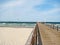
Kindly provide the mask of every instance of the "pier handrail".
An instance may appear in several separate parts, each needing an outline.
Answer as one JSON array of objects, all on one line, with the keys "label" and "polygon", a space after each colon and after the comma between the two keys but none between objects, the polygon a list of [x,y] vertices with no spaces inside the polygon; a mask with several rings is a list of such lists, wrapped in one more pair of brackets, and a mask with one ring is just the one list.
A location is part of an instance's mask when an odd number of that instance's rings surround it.
[{"label": "pier handrail", "polygon": [[40,30],[39,23],[37,23],[35,27],[34,32],[32,36],[31,43],[30,45],[42,45],[42,43],[40,35],[40,31],[38,30]]},{"label": "pier handrail", "polygon": [[34,31],[34,29],[29,36],[29,37],[25,45],[30,45],[32,36]]},{"label": "pier handrail", "polygon": [[40,34],[38,25],[40,24],[37,23],[34,30],[32,31],[30,36],[29,37],[28,41],[27,41],[26,45],[42,45]]}]

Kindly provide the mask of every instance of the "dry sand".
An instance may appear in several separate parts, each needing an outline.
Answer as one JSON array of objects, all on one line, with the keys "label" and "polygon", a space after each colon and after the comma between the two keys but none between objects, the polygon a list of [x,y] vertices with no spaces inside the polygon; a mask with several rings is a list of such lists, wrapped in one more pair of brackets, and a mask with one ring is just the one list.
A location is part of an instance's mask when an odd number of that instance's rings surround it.
[{"label": "dry sand", "polygon": [[27,41],[29,36],[33,29],[34,28],[17,28],[5,27],[0,27],[0,45],[25,45],[25,44]]}]

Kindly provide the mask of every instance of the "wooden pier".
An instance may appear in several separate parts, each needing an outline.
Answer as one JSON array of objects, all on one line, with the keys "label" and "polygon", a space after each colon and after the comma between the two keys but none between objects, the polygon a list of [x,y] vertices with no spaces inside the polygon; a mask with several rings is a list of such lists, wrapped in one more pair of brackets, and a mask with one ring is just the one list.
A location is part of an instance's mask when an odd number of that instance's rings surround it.
[{"label": "wooden pier", "polygon": [[49,27],[44,24],[40,23],[37,23],[34,31],[32,36],[31,43],[30,45],[60,45],[60,31],[58,31]]}]

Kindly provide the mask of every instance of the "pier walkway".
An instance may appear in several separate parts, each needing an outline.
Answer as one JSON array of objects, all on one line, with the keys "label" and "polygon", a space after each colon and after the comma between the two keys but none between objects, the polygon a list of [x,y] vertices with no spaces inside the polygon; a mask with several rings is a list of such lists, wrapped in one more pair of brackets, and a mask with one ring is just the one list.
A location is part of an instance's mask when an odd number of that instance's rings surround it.
[{"label": "pier walkway", "polygon": [[42,43],[44,45],[60,45],[60,32],[55,30],[55,29],[50,28],[40,23],[38,23],[39,30],[41,35]]},{"label": "pier walkway", "polygon": [[[32,40],[32,44],[31,45],[60,45],[60,31],[58,31],[47,26],[45,24],[42,24],[42,23],[37,23],[36,27],[35,27],[35,33],[34,34],[35,35],[33,39],[35,39],[35,40]],[[38,31],[37,30],[38,30]],[[34,42],[35,42],[35,43]],[[34,43],[34,44],[33,44]]]}]

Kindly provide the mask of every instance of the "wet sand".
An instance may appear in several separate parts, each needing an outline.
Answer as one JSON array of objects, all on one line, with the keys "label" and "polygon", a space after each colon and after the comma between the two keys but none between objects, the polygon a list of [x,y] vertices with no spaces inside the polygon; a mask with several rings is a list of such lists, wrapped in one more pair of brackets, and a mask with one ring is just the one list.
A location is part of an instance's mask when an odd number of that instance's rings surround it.
[{"label": "wet sand", "polygon": [[33,30],[33,28],[18,28],[6,27],[0,27],[0,45],[25,45],[25,44],[27,41],[30,34]]}]

